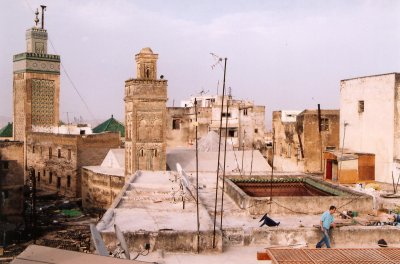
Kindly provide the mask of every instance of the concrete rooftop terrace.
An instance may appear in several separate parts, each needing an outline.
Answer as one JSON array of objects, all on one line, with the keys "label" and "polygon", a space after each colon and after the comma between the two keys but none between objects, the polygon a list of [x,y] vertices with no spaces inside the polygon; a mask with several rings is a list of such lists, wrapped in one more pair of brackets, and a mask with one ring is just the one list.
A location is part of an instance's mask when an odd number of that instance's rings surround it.
[{"label": "concrete rooftop terrace", "polygon": [[[122,231],[132,252],[141,251],[143,243],[150,243],[152,253],[147,257],[140,257],[141,260],[158,259],[162,258],[165,263],[179,263],[186,262],[193,257],[192,263],[200,263],[206,259],[218,261],[225,259],[230,259],[229,252],[241,252],[246,255],[248,260],[254,259],[256,264],[256,252],[266,247],[299,246],[313,248],[320,237],[319,230],[313,226],[319,224],[320,214],[287,214],[283,215],[275,214],[269,216],[281,224],[277,227],[260,227],[259,219],[262,215],[250,215],[244,210],[239,208],[225,192],[224,200],[223,228],[220,230],[220,204],[221,192],[218,193],[216,236],[216,249],[212,248],[212,242],[216,177],[216,173],[199,173],[200,229],[200,241],[201,255],[195,254],[197,246],[197,235],[195,199],[189,194],[185,194],[185,210],[181,199],[173,199],[179,197],[176,192],[179,185],[175,180],[176,172],[161,172],[138,171],[126,184],[120,195],[98,224],[97,226],[109,248],[115,247],[116,239],[113,230],[113,224],[117,224]],[[365,226],[352,225],[336,228],[333,232],[332,243],[334,247],[377,247],[377,241],[383,237],[390,245],[397,245],[400,229],[394,226]],[[190,191],[195,195],[195,173],[187,173]],[[320,208],[321,212],[326,208]]]}]

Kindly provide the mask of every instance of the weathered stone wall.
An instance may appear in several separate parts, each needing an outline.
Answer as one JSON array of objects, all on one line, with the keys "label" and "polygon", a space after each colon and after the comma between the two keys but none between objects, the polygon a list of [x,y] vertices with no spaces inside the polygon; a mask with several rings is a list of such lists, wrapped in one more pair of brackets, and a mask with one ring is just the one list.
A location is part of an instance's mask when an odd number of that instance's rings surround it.
[{"label": "weathered stone wall", "polygon": [[27,140],[27,161],[28,167],[32,167],[35,171],[37,182],[37,188],[40,188],[53,191],[58,191],[60,194],[73,197],[76,196],[78,185],[77,179],[78,175],[77,169],[78,151],[77,135],[63,135],[44,133],[28,133]]},{"label": "weathered stone wall", "polygon": [[[373,209],[373,199],[371,196],[348,190],[346,195],[324,196],[289,196],[291,197],[281,196],[273,197],[271,202],[270,197],[252,197],[248,195],[230,180],[226,179],[225,189],[227,193],[241,209],[245,209],[250,215],[262,215],[266,213],[283,215],[288,214],[320,214],[327,210],[332,205],[334,205],[341,210],[354,210],[355,207],[360,212],[366,213]],[[313,184],[315,184],[321,189],[325,189],[329,187],[330,191],[340,193],[344,191],[344,188],[334,185],[329,185],[321,180],[313,180]],[[315,206],[317,202],[318,206]]]},{"label": "weathered stone wall", "polygon": [[318,112],[315,110],[306,110],[298,116],[299,121],[298,123],[301,127],[302,132],[301,136],[304,148],[304,172],[323,172],[324,168],[323,157],[323,152],[328,147],[339,149],[339,126],[340,128],[339,119],[339,110],[321,110],[321,119],[324,119],[328,121],[326,131],[322,128],[320,134],[318,127]]},{"label": "weathered stone wall", "polygon": [[[197,252],[197,232],[189,231],[165,230],[160,230],[155,232],[151,231],[140,230],[135,232],[126,232],[124,235],[130,251],[135,251],[135,252],[143,250],[143,246],[146,242],[150,244],[150,251],[163,250],[167,252],[180,252],[193,253]],[[215,248],[213,248],[213,230],[208,230],[206,231],[200,231],[200,242],[199,247],[201,252],[222,252],[222,232],[216,229]],[[112,249],[116,247],[117,240],[115,234],[110,232],[102,232],[102,237],[108,247]]]},{"label": "weathered stone wall", "polygon": [[122,176],[117,176],[111,175],[95,172],[88,167],[82,169],[82,204],[84,208],[97,208],[108,209],[124,185],[126,179]]},{"label": "weathered stone wall", "polygon": [[117,148],[120,143],[119,133],[108,133],[88,135],[71,135],[40,133],[29,133],[27,137],[27,164],[34,169],[37,180],[37,187],[58,192],[63,195],[74,197],[81,197],[81,173],[80,168],[83,166],[100,165],[110,148]]},{"label": "weathered stone wall", "polygon": [[8,216],[21,214],[23,209],[23,196],[24,174],[24,146],[23,142],[9,141],[5,142],[0,140],[0,216],[8,217]]}]

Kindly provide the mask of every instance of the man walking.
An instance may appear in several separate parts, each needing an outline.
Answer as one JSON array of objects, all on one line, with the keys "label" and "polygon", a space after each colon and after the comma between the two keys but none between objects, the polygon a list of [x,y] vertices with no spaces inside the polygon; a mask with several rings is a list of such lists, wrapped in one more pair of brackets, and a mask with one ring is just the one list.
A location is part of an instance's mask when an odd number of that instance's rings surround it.
[{"label": "man walking", "polygon": [[333,214],[336,212],[336,207],[332,205],[333,206],[330,206],[329,210],[325,212],[322,214],[320,222],[321,230],[323,234],[323,238],[317,243],[316,248],[320,248],[325,244],[327,248],[331,248],[329,234],[330,236],[330,229],[331,227],[335,227]]}]

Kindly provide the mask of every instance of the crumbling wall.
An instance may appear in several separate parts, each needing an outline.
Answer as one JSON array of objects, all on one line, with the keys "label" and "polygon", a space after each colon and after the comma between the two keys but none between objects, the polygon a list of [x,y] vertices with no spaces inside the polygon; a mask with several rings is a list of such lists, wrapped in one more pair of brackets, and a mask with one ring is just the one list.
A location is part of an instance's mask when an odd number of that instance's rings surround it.
[{"label": "crumbling wall", "polygon": [[85,208],[95,208],[108,209],[111,205],[115,198],[121,190],[124,185],[125,178],[122,176],[109,175],[95,172],[89,168],[82,168],[82,206]]},{"label": "crumbling wall", "polygon": [[0,217],[8,217],[14,215],[21,215],[23,208],[23,196],[24,174],[24,155],[23,142],[13,141],[4,141],[0,143]]}]

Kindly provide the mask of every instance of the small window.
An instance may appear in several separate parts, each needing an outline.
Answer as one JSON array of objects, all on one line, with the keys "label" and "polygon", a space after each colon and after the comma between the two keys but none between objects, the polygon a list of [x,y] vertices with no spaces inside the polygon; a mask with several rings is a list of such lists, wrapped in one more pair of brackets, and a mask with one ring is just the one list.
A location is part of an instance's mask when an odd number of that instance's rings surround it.
[{"label": "small window", "polygon": [[9,162],[7,161],[3,161],[3,168],[5,169],[9,169]]},{"label": "small window", "polygon": [[154,157],[157,157],[158,156],[158,152],[157,149],[154,149]]},{"label": "small window", "polygon": [[56,183],[57,189],[59,189],[61,188],[61,177],[57,177],[57,185]]},{"label": "small window", "polygon": [[33,144],[32,149],[32,153],[35,153],[35,146]]},{"label": "small window", "polygon": [[228,137],[237,137],[237,130],[235,129],[228,129]]},{"label": "small window", "polygon": [[49,175],[49,184],[53,183],[52,182],[52,172],[50,172]]},{"label": "small window", "polygon": [[61,158],[61,149],[58,149],[58,153],[57,154],[58,158]]},{"label": "small window", "polygon": [[143,157],[144,155],[144,150],[142,148],[140,151],[140,156]]},{"label": "small window", "polygon": [[46,170],[43,170],[43,177],[46,177]]},{"label": "small window", "polygon": [[327,118],[321,118],[321,131],[329,131],[329,119]]},{"label": "small window", "polygon": [[40,182],[40,177],[41,175],[39,171],[38,170],[37,177],[37,182]]},{"label": "small window", "polygon": [[231,117],[231,113],[227,112],[229,113],[223,112],[222,115],[222,117],[226,117],[230,118]]},{"label": "small window", "polygon": [[248,111],[247,113],[248,109],[247,108],[245,109],[243,109],[243,115],[246,116],[248,115]]},{"label": "small window", "polygon": [[364,111],[364,100],[360,100],[359,102],[358,100],[358,111],[359,113],[363,113]]},{"label": "small window", "polygon": [[179,130],[180,128],[180,119],[173,119],[172,128],[174,130]]},{"label": "small window", "polygon": [[68,149],[68,157],[67,155],[69,161],[70,159],[71,161],[71,149]]},{"label": "small window", "polygon": [[52,157],[52,149],[53,148],[49,147],[49,159],[53,158]]},{"label": "small window", "polygon": [[255,128],[254,131],[254,133],[258,133],[258,128]]},{"label": "small window", "polygon": [[69,174],[67,177],[67,187],[70,188],[71,186],[71,177]]},{"label": "small window", "polygon": [[43,155],[43,148],[44,147],[40,146],[40,155]]},{"label": "small window", "polygon": [[85,135],[85,130],[80,130],[80,135]]}]

